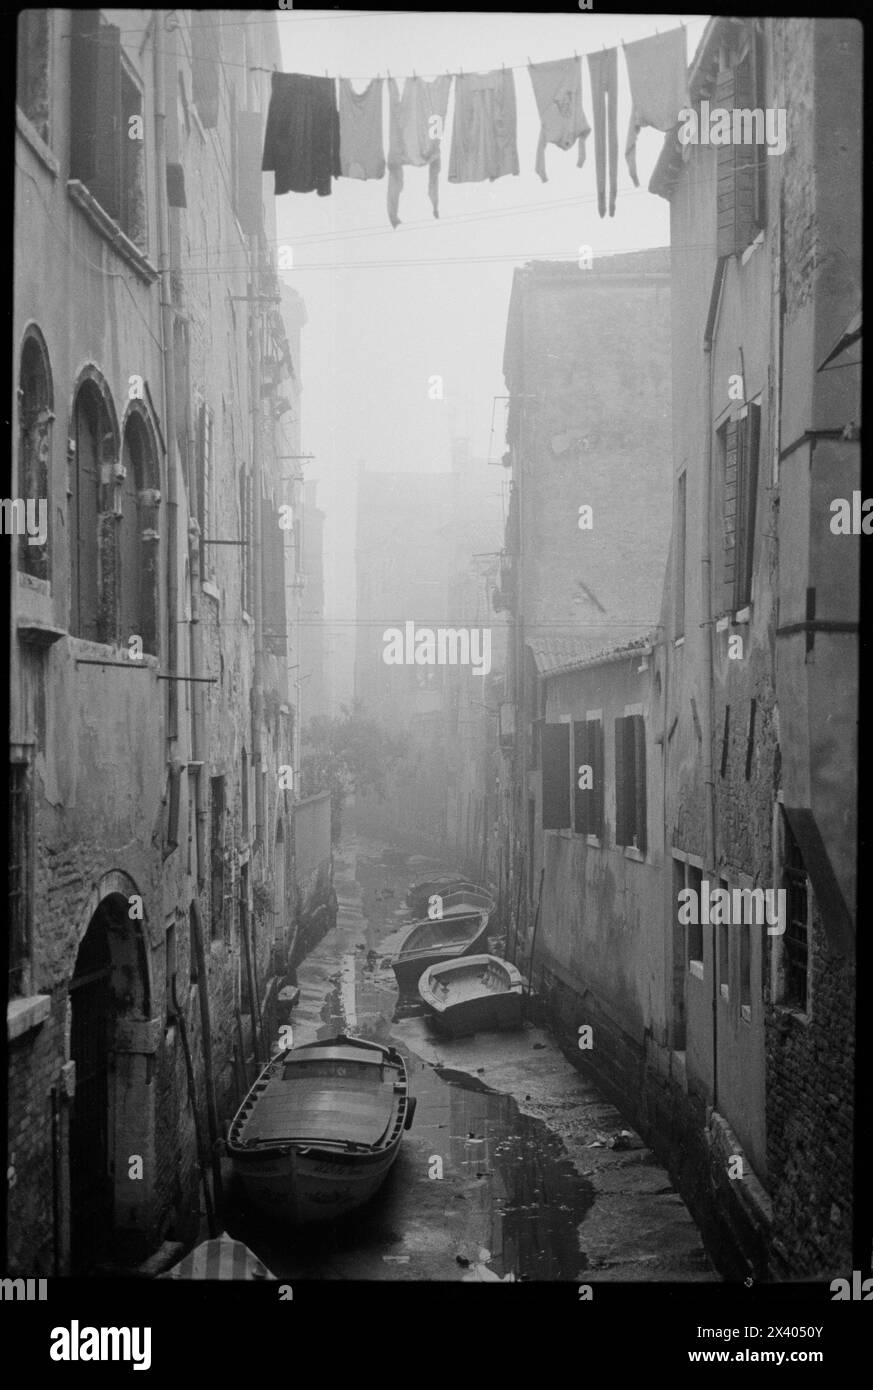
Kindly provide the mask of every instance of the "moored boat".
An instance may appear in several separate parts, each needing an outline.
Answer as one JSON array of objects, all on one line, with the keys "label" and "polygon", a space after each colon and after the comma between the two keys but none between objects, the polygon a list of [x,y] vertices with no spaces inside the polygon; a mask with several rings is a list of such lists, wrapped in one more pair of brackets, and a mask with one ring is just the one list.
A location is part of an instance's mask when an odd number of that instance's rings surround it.
[{"label": "moored boat", "polygon": [[451,915],[435,920],[427,919],[414,923],[401,941],[397,952],[390,962],[401,992],[406,993],[414,990],[422,973],[428,966],[451,960],[483,950],[487,942],[489,912],[485,910],[463,915]]},{"label": "moored boat", "polygon": [[448,895],[463,891],[472,892],[490,897],[485,888],[462,877],[442,876],[410,885],[406,895],[406,903],[416,919],[426,917],[432,895],[439,895],[444,898]]},{"label": "moored boat", "polygon": [[280,1053],[266,1065],[240,1107],[230,1127],[227,1149],[247,1199],[259,1210],[281,1220],[297,1222],[335,1219],[370,1199],[381,1185],[397,1156],[404,1128],[411,1127],[416,1102],[409,1094],[405,1063],[398,1050],[370,1041],[341,1035]]},{"label": "moored boat", "polygon": [[522,975],[511,963],[489,954],[478,954],[428,967],[421,976],[418,987],[421,998],[431,1011],[434,1022],[439,1029],[453,1036],[461,1036],[481,1030],[504,1029],[522,1026],[524,1004]]}]

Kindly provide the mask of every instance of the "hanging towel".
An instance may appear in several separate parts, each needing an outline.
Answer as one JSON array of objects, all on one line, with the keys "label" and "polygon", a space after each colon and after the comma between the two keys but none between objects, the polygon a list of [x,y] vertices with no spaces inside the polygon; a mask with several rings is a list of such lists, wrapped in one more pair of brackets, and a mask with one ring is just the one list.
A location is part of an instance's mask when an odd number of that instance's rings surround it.
[{"label": "hanging towel", "polygon": [[341,176],[339,118],[333,79],[301,74],[287,74],[274,72],[261,169],[275,171],[275,196],[291,191],[302,193],[316,191],[320,197],[331,194],[331,179]]},{"label": "hanging towel", "polygon": [[385,166],[382,125],[382,78],[374,78],[362,93],[355,93],[349,79],[339,78],[340,161],[343,178],[380,179],[384,176]]},{"label": "hanging towel", "polygon": [[451,182],[492,181],[507,174],[519,174],[519,165],[516,140],[516,106],[514,81],[511,69],[497,69],[485,74],[461,74],[456,79],[452,142],[448,177]]},{"label": "hanging towel", "polygon": [[[441,134],[445,124],[451,80],[450,75],[442,75],[430,82],[418,77],[407,78],[401,99],[396,81],[390,77],[388,85],[389,96],[388,207],[389,218],[393,227],[398,225],[399,196],[404,182],[402,165],[429,166],[428,191],[434,214],[438,218],[438,177],[441,165],[441,135],[435,133],[438,128]],[[432,120],[438,117],[438,125]]]},{"label": "hanging towel", "polygon": [[636,163],[636,141],[639,132],[646,124],[666,133],[677,124],[680,110],[687,104],[687,65],[685,29],[680,27],[664,33],[629,43],[624,46],[631,97],[632,109],[626,147],[626,161],[634,185],[638,186]]},{"label": "hanging towel", "polygon": [[592,91],[598,207],[600,218],[606,216],[606,162],[608,153],[609,185],[609,215],[614,216],[615,209],[618,153],[617,124],[617,50],[612,48],[589,54],[588,59]]},{"label": "hanging towel", "polygon": [[529,65],[531,81],[541,121],[541,127],[536,154],[535,169],[543,182],[547,181],[545,166],[545,146],[551,142],[563,150],[569,149],[575,141],[579,141],[577,167],[583,167],[586,152],[585,141],[591,130],[582,107],[582,88],[581,59],[576,56],[568,59]]}]

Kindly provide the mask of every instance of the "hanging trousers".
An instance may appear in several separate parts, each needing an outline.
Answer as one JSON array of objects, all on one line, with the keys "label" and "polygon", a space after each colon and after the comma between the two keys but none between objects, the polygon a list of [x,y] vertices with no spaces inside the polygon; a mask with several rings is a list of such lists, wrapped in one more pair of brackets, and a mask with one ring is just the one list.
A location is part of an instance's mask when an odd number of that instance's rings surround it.
[{"label": "hanging trousers", "polygon": [[609,215],[613,217],[615,212],[618,151],[617,126],[617,51],[614,47],[605,51],[589,53],[588,60],[592,92],[595,157],[599,215],[602,219],[606,214],[606,162],[608,153],[609,183]]}]

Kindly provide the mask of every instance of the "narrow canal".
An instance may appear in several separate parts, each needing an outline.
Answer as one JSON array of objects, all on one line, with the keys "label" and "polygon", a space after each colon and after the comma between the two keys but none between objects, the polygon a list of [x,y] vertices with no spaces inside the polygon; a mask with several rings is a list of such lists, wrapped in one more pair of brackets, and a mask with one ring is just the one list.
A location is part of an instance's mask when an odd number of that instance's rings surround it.
[{"label": "narrow canal", "polygon": [[384,1187],[366,1206],[333,1223],[283,1230],[247,1212],[232,1189],[227,1225],[280,1278],[451,1280],[472,1281],[714,1279],[698,1230],[663,1169],[610,1103],[570,1064],[547,1033],[534,1027],[449,1040],[435,1038],[420,1010],[399,997],[389,958],[408,921],[404,895],[409,884],[447,866],[348,834],[338,849],[335,880],[339,903],[338,922],[298,967],[299,1001],[292,1019],[294,1046],[344,1031],[402,1048],[418,1110]]}]

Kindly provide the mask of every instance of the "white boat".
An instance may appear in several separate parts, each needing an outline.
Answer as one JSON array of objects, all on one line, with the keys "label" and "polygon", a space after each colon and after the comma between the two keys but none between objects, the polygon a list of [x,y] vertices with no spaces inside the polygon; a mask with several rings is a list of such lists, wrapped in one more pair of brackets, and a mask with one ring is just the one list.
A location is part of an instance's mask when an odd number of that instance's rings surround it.
[{"label": "white boat", "polygon": [[480,1031],[518,1027],[522,1025],[524,1004],[522,976],[512,964],[489,954],[473,955],[431,966],[425,970],[419,981],[419,994],[432,1013],[433,1021],[439,1029],[453,1036],[460,1036]]}]

